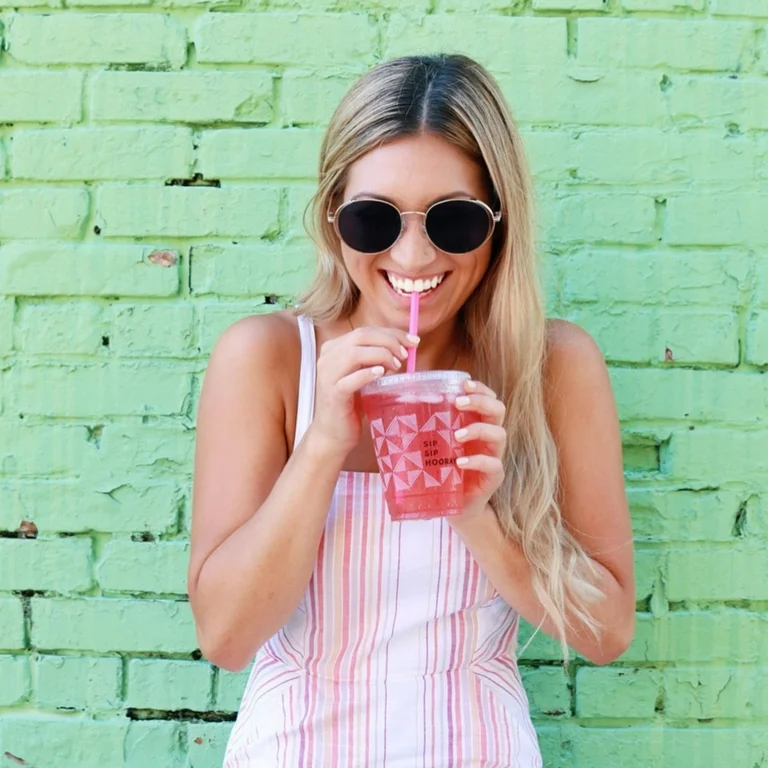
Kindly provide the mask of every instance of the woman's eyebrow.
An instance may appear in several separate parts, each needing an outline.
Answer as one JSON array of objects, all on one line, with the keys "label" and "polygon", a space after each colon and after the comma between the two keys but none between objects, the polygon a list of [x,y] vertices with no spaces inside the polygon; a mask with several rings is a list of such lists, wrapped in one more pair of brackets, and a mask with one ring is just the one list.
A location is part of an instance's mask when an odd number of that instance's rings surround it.
[{"label": "woman's eyebrow", "polygon": [[[462,198],[475,199],[475,195],[465,190],[457,190],[450,193],[439,196],[433,199],[427,204],[427,208],[435,203],[454,198]],[[362,198],[372,198],[388,202],[397,207],[401,206],[393,199],[383,194],[367,191],[361,191],[349,199],[356,200]]]}]

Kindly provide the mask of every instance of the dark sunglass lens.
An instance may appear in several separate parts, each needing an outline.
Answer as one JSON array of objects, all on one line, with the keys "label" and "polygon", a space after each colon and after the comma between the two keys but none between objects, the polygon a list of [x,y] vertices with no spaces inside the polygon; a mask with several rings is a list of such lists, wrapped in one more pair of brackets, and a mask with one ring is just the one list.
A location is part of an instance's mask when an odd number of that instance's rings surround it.
[{"label": "dark sunglass lens", "polygon": [[361,200],[350,203],[340,211],[337,222],[340,237],[350,248],[363,253],[380,253],[390,248],[396,241],[401,229],[400,213],[392,206],[382,201]]},{"label": "dark sunglass lens", "polygon": [[454,200],[439,203],[431,208],[426,219],[426,228],[431,241],[441,250],[453,254],[467,253],[477,248],[484,243],[488,236],[491,224],[487,210],[477,203],[467,200]]}]

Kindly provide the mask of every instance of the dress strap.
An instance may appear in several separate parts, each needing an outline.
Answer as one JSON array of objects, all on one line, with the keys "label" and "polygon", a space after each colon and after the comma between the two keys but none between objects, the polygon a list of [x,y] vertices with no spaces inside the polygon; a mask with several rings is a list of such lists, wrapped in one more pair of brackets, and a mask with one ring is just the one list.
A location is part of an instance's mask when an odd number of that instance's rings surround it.
[{"label": "dress strap", "polygon": [[301,344],[301,356],[300,373],[294,445],[294,451],[312,421],[313,417],[315,394],[316,364],[316,341],[314,325],[311,319],[303,315],[297,317]]}]

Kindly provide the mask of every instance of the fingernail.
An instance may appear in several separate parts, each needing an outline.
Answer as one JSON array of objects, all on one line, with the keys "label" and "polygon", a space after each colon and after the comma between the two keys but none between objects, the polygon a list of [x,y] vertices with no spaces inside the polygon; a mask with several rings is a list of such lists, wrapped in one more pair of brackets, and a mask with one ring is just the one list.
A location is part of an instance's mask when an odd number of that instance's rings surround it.
[{"label": "fingernail", "polygon": [[464,406],[468,405],[470,402],[470,398],[466,396],[459,396],[461,397],[457,397],[455,402],[457,406],[461,407]]},{"label": "fingernail", "polygon": [[398,358],[393,356],[393,362],[396,368],[401,368],[402,364],[401,360]]},{"label": "fingernail", "polygon": [[384,374],[385,370],[383,366],[376,366],[372,368],[371,369],[371,374],[374,376],[380,376]]},{"label": "fingernail", "polygon": [[456,464],[460,466],[464,466],[468,464],[470,460],[466,457],[460,457],[456,459]]},{"label": "fingernail", "polygon": [[420,338],[418,336],[410,334],[406,334],[406,339],[413,344],[417,344],[420,342]]},{"label": "fingernail", "polygon": [[476,382],[471,380],[466,382],[466,388],[472,390],[476,390],[477,386]]},{"label": "fingernail", "polygon": [[403,359],[407,358],[408,354],[408,352],[406,348],[402,346],[400,348],[400,353]]},{"label": "fingernail", "polygon": [[460,440],[464,438],[468,433],[468,430],[465,428],[461,428],[454,433],[456,439]]}]

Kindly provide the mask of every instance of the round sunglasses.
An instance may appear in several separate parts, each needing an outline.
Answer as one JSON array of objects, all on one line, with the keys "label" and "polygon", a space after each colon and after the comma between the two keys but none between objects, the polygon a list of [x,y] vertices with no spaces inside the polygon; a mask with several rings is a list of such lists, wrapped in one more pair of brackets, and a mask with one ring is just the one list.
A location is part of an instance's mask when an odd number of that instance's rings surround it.
[{"label": "round sunglasses", "polygon": [[502,216],[501,212],[495,212],[482,200],[463,198],[441,200],[430,206],[426,212],[416,211],[400,211],[395,205],[384,200],[372,198],[357,198],[341,204],[335,213],[328,212],[327,221],[333,224],[340,239],[353,250],[367,254],[377,254],[392,248],[402,235],[405,227],[404,217],[409,214],[423,216],[423,229],[430,242],[439,250],[452,255],[466,254],[482,246],[490,237]]}]

